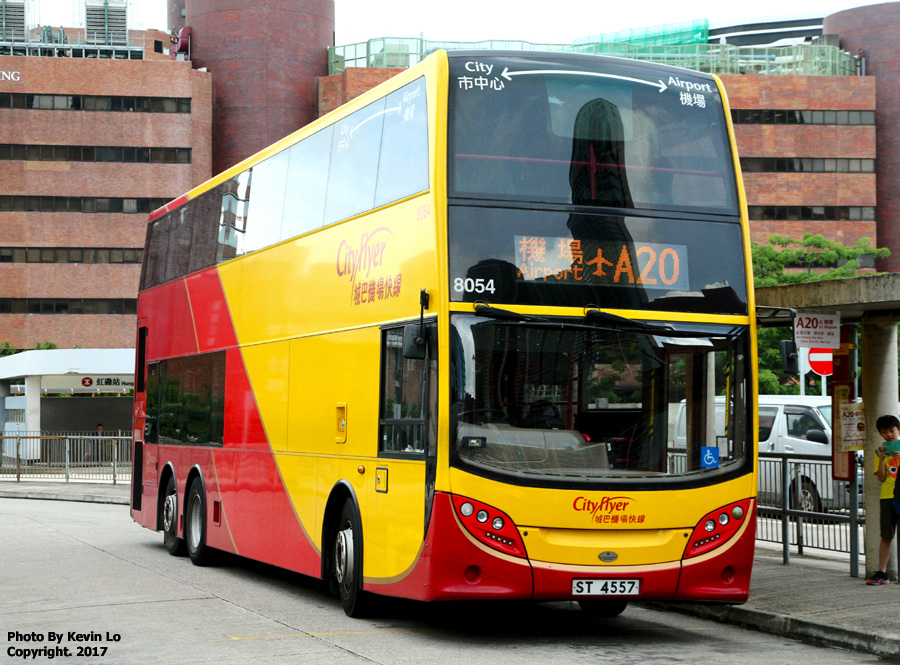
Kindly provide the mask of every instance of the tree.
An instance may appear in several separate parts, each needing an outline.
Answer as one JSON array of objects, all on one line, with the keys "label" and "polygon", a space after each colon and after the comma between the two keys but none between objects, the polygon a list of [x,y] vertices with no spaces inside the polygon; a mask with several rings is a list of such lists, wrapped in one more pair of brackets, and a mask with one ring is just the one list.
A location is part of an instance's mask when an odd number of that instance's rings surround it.
[{"label": "tree", "polygon": [[801,240],[780,236],[771,236],[767,245],[753,243],[751,248],[754,273],[754,285],[758,287],[852,277],[856,276],[860,268],[859,259],[863,256],[882,258],[890,255],[890,249],[873,247],[868,238],[861,238],[851,248],[825,238],[820,234],[805,233]]},{"label": "tree", "polygon": [[[875,248],[867,238],[860,239],[853,247],[847,247],[835,241],[826,239],[820,234],[805,233],[800,241],[780,236],[771,236],[767,245],[753,243],[751,247],[755,287],[789,284],[852,277],[856,276],[860,266],[860,258],[864,256],[883,258],[891,255],[888,248]],[[759,394],[799,394],[798,376],[784,374],[781,370],[780,340],[793,338],[790,328],[769,328],[758,331]]]},{"label": "tree", "polygon": [[[4,357],[16,354],[24,351],[28,349],[19,349],[12,346],[8,340],[0,343],[0,357]],[[48,350],[57,349],[58,347],[55,343],[48,341],[36,342],[32,350]]]}]

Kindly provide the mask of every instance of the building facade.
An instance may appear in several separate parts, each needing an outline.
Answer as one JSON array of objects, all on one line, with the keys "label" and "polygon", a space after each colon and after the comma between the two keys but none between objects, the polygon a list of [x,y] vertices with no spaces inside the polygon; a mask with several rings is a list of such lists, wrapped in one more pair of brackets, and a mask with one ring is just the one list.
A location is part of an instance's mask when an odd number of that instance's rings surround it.
[{"label": "building facade", "polygon": [[722,77],[731,107],[748,205],[752,241],[765,244],[772,235],[799,239],[806,233],[816,233],[851,247],[864,237],[876,244],[876,168],[875,81],[872,77],[852,76],[753,76],[727,75]]},{"label": "building facade", "polygon": [[192,69],[190,62],[174,62],[161,53],[159,58],[145,59],[142,44],[134,57],[62,56],[56,52],[0,56],[0,163],[4,164],[0,201],[0,345],[7,341],[12,348],[30,348],[47,341],[61,347],[126,348],[134,346],[137,288],[148,213],[210,177],[212,94],[210,74]]}]

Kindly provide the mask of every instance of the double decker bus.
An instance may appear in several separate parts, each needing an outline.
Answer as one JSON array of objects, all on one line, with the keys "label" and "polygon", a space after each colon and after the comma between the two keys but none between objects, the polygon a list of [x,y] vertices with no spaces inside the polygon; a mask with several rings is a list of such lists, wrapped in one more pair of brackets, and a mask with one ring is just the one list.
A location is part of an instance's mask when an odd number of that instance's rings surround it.
[{"label": "double decker bus", "polygon": [[[475,599],[574,600],[596,615],[618,615],[631,599],[743,602],[748,594],[754,546],[756,507],[755,323],[745,202],[725,93],[715,76],[660,65],[589,55],[487,51],[437,51],[416,65],[157,210],[149,223],[139,295],[131,514],[138,524],[162,532],[167,550],[205,565],[217,549],[327,580],[348,615],[357,616],[378,594],[422,600]],[[674,448],[672,426],[682,403],[685,431]]]}]

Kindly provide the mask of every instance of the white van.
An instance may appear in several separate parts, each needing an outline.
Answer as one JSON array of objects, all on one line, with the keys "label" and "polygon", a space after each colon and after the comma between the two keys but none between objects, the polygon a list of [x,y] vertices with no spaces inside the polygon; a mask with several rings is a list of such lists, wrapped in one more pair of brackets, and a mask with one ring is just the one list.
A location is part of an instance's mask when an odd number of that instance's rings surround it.
[{"label": "white van", "polygon": [[[822,462],[830,462],[832,434],[831,398],[827,396],[803,396],[759,395],[758,399],[759,411],[759,453],[777,453],[820,456]],[[791,464],[792,485],[791,494],[798,490],[793,483],[799,482],[799,509],[814,512],[848,506],[847,483],[832,481],[830,466],[818,462],[798,461]],[[779,506],[781,502],[781,461],[761,459],[759,471],[759,501],[761,506]],[[685,402],[681,401],[675,421],[673,448],[682,451],[686,446]],[[716,434],[724,434],[724,400],[716,397]]]}]

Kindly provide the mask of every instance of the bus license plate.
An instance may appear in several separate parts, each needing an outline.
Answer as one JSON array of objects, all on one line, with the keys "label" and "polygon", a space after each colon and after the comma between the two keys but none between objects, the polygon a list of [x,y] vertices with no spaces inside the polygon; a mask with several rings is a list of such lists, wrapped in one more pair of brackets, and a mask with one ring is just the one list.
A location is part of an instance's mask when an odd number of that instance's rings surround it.
[{"label": "bus license plate", "polygon": [[572,594],[576,596],[597,596],[620,595],[638,595],[640,590],[640,579],[572,579]]}]

